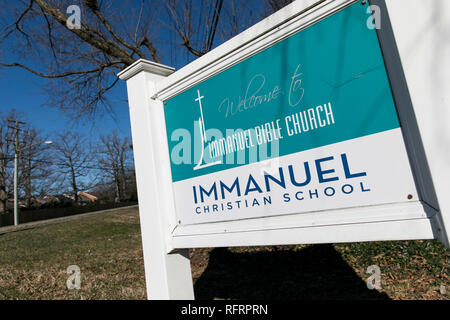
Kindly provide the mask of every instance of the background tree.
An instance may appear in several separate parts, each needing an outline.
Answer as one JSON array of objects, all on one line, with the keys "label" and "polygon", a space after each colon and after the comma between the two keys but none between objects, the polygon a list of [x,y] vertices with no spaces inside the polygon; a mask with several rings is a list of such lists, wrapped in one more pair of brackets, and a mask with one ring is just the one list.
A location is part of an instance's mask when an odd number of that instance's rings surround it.
[{"label": "background tree", "polygon": [[92,166],[92,160],[93,158],[90,147],[87,143],[87,139],[80,134],[67,131],[66,132],[59,134],[52,145],[54,152],[53,160],[56,165],[58,171],[61,175],[62,183],[70,186],[71,193],[75,202],[79,202],[79,192],[89,188],[85,181],[79,178],[88,177],[94,169]]},{"label": "background tree", "polygon": [[[18,185],[19,197],[25,196],[27,206],[31,205],[31,197],[39,190],[48,190],[52,184],[51,174],[52,172],[51,167],[52,163],[48,161],[49,157],[47,153],[48,149],[41,143],[48,139],[30,125],[26,125],[21,127],[19,131],[18,160]],[[14,183],[13,179],[15,146],[15,139],[14,120],[27,118],[22,114],[12,110],[6,114],[0,113],[0,213],[5,212],[8,198],[12,197],[14,191],[13,187]]]},{"label": "background tree", "polygon": [[[124,0],[99,1],[95,0],[75,0],[69,3],[65,0],[15,0],[2,3],[0,15],[0,66],[22,68],[38,76],[49,79],[44,87],[48,93],[50,105],[56,106],[75,118],[81,115],[94,115],[110,106],[107,99],[107,93],[118,81],[116,74],[140,58],[181,66],[198,56],[203,55],[217,45],[258,21],[275,8],[274,4],[278,2],[284,4],[287,0],[264,0],[262,6],[260,0],[166,0],[162,1]],[[70,4],[78,5],[81,10],[81,28],[69,28],[67,24],[68,18],[67,9]],[[5,58],[5,50],[20,58],[15,62]]]},{"label": "background tree", "polygon": [[134,171],[131,150],[131,142],[128,137],[120,138],[116,130],[110,134],[101,136],[98,155],[99,159],[98,162],[106,178],[113,182],[114,187],[115,199],[116,202],[127,200],[131,197],[129,191],[133,190],[131,186],[136,182],[130,180],[130,176]]},{"label": "background tree", "polygon": [[9,128],[8,119],[12,119],[16,116],[16,112],[13,110],[8,114],[0,114],[0,214],[5,212],[7,207],[8,194],[9,194],[11,182],[12,177],[11,166],[13,162],[14,147],[13,140],[13,132]]},{"label": "background tree", "polygon": [[50,147],[43,142],[48,140],[46,136],[43,135],[35,129],[31,128],[25,131],[21,140],[20,150],[19,167],[20,176],[19,177],[19,182],[25,198],[26,207],[31,207],[32,203],[32,197],[37,193],[48,193],[51,189],[51,187],[54,182],[54,169],[51,162],[47,160],[52,158],[49,153]]}]

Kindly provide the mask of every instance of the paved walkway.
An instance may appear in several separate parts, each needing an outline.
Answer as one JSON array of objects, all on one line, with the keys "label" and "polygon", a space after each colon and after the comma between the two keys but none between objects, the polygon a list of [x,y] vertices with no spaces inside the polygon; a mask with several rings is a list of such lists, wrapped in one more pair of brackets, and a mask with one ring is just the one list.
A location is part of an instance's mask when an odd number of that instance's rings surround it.
[{"label": "paved walkway", "polygon": [[16,226],[12,226],[0,227],[0,235],[15,232],[31,229],[38,227],[47,225],[60,223],[68,221],[75,220],[80,218],[98,214],[105,213],[118,210],[138,207],[138,205],[134,205],[130,206],[127,206],[116,208],[91,212],[64,217],[38,221],[26,223]]}]

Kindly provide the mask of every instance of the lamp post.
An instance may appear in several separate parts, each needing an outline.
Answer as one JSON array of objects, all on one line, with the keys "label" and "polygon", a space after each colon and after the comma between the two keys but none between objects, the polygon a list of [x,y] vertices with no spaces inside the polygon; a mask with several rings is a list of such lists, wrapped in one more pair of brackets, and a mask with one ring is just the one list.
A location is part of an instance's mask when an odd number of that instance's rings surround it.
[{"label": "lamp post", "polygon": [[[18,208],[18,159],[20,150],[19,149],[19,137],[18,130],[16,130],[15,141],[15,146],[14,167],[14,224],[15,226],[19,225]],[[42,141],[44,142],[39,142],[29,146],[30,147],[35,145],[46,144],[48,145],[54,143],[51,141]]]}]

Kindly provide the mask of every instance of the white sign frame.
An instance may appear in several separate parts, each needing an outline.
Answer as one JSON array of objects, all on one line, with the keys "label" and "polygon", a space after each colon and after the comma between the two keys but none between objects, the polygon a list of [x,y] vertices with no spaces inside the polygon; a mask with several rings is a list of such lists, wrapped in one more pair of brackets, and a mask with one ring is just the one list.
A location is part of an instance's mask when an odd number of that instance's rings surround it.
[{"label": "white sign frame", "polygon": [[[191,225],[180,224],[175,214],[172,180],[163,102],[181,92],[330,15],[358,1],[352,0],[298,0],[176,72],[170,67],[141,59],[120,73],[119,77],[127,82],[138,192],[148,299],[194,299],[188,248],[326,243],[396,240],[439,239],[448,246],[450,202],[444,195],[450,190],[450,164],[443,165],[441,158],[444,154],[433,139],[432,130],[422,119],[429,117],[430,110],[424,107],[421,95],[431,93],[416,91],[417,82],[421,80],[417,74],[408,68],[411,59],[401,39],[412,37],[405,32],[420,32],[417,28],[409,28],[410,21],[422,21],[422,15],[432,10],[418,0],[414,7],[409,0],[374,0],[370,2],[381,7],[382,26],[378,33],[396,103],[410,161],[420,199],[404,203],[335,210],[323,212]],[[449,95],[436,90],[432,93],[449,103]],[[434,0],[448,9],[440,13],[445,16],[450,7],[446,0]],[[436,31],[427,37],[444,37]],[[407,18],[403,9],[408,6]],[[449,20],[442,22],[449,27]],[[418,126],[414,116],[420,120]],[[396,42],[401,44],[397,51]],[[446,66],[450,65],[447,57]]]}]

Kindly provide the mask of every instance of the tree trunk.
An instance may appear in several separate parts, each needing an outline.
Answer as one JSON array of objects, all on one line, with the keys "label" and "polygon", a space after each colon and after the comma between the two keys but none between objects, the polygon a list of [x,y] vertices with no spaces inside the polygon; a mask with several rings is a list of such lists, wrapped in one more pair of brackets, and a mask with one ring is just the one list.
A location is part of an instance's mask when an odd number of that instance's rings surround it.
[{"label": "tree trunk", "polygon": [[118,177],[116,176],[114,180],[115,180],[115,192],[116,196],[115,198],[115,202],[119,202],[121,201],[120,188]]},{"label": "tree trunk", "polygon": [[6,212],[7,192],[6,194],[5,188],[4,186],[0,186],[0,214]]},{"label": "tree trunk", "polygon": [[125,200],[127,197],[126,183],[126,179],[124,165],[123,160],[121,160],[120,176],[121,192],[122,193],[121,200]]},{"label": "tree trunk", "polygon": [[78,190],[76,182],[76,177],[73,165],[71,159],[69,161],[71,167],[71,171],[72,185],[74,199],[75,203],[78,203]]},{"label": "tree trunk", "polygon": [[30,208],[31,206],[31,158],[29,158],[28,161],[28,167],[26,179],[25,184],[25,192],[27,207]]},{"label": "tree trunk", "polygon": [[[6,212],[6,207],[8,196],[6,192],[5,174],[6,168],[6,164],[4,160],[0,159],[0,209],[0,213],[2,213]],[[0,149],[0,157],[4,158],[3,157],[3,152],[1,148]]]}]

